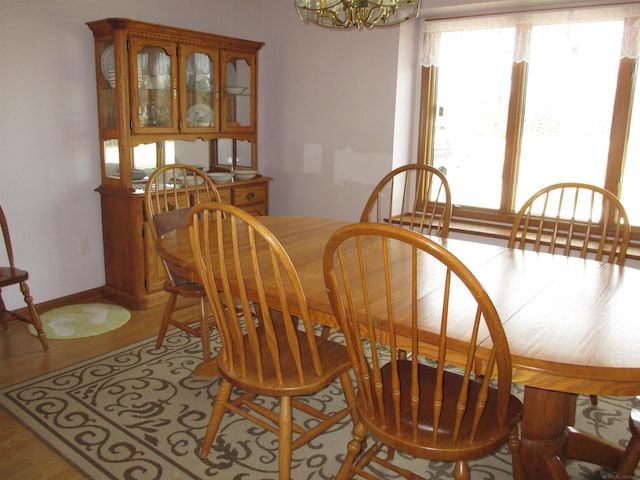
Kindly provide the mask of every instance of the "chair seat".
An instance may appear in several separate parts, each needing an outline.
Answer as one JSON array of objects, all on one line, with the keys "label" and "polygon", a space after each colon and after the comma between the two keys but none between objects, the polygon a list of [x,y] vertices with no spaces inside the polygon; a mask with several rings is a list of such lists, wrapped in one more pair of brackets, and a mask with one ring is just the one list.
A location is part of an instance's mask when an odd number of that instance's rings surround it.
[{"label": "chair seat", "polygon": [[[304,381],[301,382],[289,349],[281,349],[280,354],[282,373],[282,382],[278,385],[275,381],[266,382],[261,379],[256,367],[257,362],[253,361],[252,349],[247,346],[248,359],[246,375],[242,375],[240,362],[236,359],[233,365],[222,355],[217,355],[220,374],[242,390],[260,395],[281,396],[296,396],[312,394],[327,385],[341,373],[349,370],[351,366],[347,350],[345,346],[335,342],[316,337],[319,355],[322,360],[323,371],[321,375],[315,374],[312,362],[312,357],[304,352],[301,352],[302,371],[304,372]],[[275,378],[274,367],[271,357],[268,353],[267,335],[261,332],[260,339],[260,349],[263,353],[263,378]],[[306,331],[296,330],[301,345],[305,344]],[[283,337],[284,332],[278,332],[279,343],[286,341]],[[244,338],[245,345],[249,342],[246,334]]]},{"label": "chair seat", "polygon": [[0,287],[3,287],[16,284],[28,280],[28,272],[17,268],[5,267],[0,267]]},{"label": "chair seat", "polygon": [[[457,442],[453,438],[454,424],[456,416],[455,402],[443,402],[443,409],[439,424],[437,441],[433,438],[434,390],[436,383],[436,369],[424,364],[419,364],[420,389],[419,393],[420,403],[418,412],[419,424],[416,439],[412,427],[412,413],[410,389],[401,386],[411,384],[411,360],[399,360],[400,390],[401,432],[396,432],[393,410],[394,402],[389,391],[385,391],[384,402],[385,419],[381,418],[378,413],[365,408],[359,391],[357,404],[361,420],[375,437],[393,448],[418,457],[446,461],[477,458],[497,450],[507,441],[510,431],[521,419],[523,406],[519,399],[512,395],[505,425],[500,425],[496,422],[498,407],[496,390],[490,388],[485,410],[475,438],[471,437],[473,416],[470,412],[463,417]],[[463,377],[457,373],[444,370],[444,398],[455,398],[462,387]],[[467,405],[475,405],[482,385],[478,382],[470,380]],[[391,363],[387,363],[381,370],[384,385],[391,385]]]}]

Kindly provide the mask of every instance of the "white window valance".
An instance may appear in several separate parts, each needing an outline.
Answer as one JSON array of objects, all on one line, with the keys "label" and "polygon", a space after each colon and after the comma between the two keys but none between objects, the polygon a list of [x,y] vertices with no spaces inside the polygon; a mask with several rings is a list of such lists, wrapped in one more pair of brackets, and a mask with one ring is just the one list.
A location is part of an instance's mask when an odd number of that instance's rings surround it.
[{"label": "white window valance", "polygon": [[625,6],[601,8],[589,8],[499,15],[446,20],[423,21],[421,64],[426,67],[438,65],[438,61],[441,33],[469,30],[490,29],[516,29],[516,37],[514,49],[514,63],[529,61],[529,39],[533,27],[537,25],[556,25],[563,24],[567,26],[569,40],[572,26],[578,23],[600,21],[624,20],[624,28],[622,37],[620,57],[625,58],[637,59],[640,55],[640,4],[634,4]]}]

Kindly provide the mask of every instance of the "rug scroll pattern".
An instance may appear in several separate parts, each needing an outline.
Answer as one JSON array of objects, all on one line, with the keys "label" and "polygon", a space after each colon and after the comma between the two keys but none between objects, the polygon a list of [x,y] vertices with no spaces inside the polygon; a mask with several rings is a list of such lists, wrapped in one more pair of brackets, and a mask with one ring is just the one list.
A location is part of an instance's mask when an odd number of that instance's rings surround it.
[{"label": "rug scroll pattern", "polygon": [[[168,335],[162,348],[155,350],[155,339],[150,339],[80,364],[5,388],[0,396],[0,404],[91,479],[147,480],[162,479],[277,479],[277,437],[235,415],[227,415],[207,459],[200,459],[199,451],[219,383],[215,380],[195,380],[190,376],[202,357],[199,341],[175,330]],[[292,477],[297,479],[321,480],[335,478],[350,435],[351,423],[347,418],[327,433],[293,453]],[[591,407],[587,397],[580,397],[578,426],[623,445],[629,437],[626,427],[631,398],[599,397],[598,407]],[[472,478],[495,479],[511,478],[510,455],[505,446],[499,453],[471,462]],[[452,478],[452,464],[412,460],[402,457],[402,463],[430,478]],[[341,407],[344,402],[338,382],[334,383],[308,400],[324,411],[333,411]],[[595,479],[614,477],[595,466],[575,461],[569,466],[571,478]],[[265,406],[273,410],[278,408],[272,399],[264,398]],[[388,472],[374,472],[382,478],[396,478]],[[299,417],[298,421],[306,423],[314,420]],[[212,337],[214,348],[219,344]]]}]

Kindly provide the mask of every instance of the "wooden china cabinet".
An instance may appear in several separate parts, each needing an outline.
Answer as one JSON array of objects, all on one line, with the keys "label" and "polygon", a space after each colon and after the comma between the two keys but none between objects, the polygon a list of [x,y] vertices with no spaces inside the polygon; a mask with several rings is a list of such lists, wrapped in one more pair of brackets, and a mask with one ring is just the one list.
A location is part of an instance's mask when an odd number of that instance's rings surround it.
[{"label": "wooden china cabinet", "polygon": [[[143,202],[146,177],[154,168],[169,163],[185,163],[202,167],[206,171],[227,171],[258,170],[257,139],[257,93],[258,53],[263,43],[118,18],[111,18],[87,23],[94,36],[102,183],[97,189],[101,197],[106,283],[103,289],[104,295],[134,309],[144,309],[164,302],[166,295],[162,288],[165,277],[164,269],[155,252],[149,230],[152,226],[145,217]],[[258,174],[254,179],[217,184],[222,199],[257,215],[268,215],[268,190],[271,179]]]}]

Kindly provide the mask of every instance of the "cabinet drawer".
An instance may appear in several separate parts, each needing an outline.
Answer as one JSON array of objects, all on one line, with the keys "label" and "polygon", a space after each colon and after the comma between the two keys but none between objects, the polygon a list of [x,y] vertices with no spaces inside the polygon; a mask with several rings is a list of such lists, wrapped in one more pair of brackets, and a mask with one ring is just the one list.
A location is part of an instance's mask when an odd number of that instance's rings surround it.
[{"label": "cabinet drawer", "polygon": [[233,190],[233,205],[240,207],[266,202],[266,189],[265,185],[246,185],[248,186],[234,187]]},{"label": "cabinet drawer", "polygon": [[250,214],[256,216],[267,216],[267,208],[266,203],[255,203],[257,204],[246,205],[238,207]]}]

